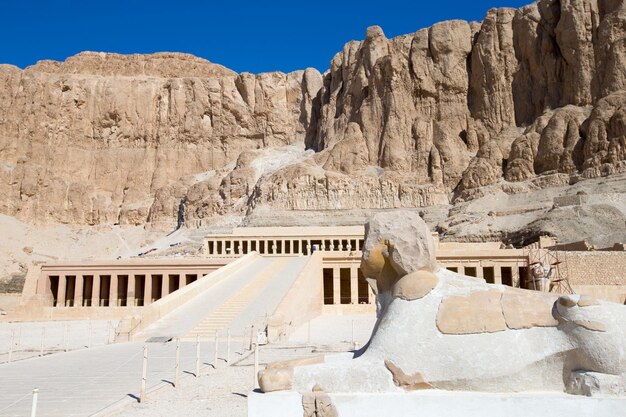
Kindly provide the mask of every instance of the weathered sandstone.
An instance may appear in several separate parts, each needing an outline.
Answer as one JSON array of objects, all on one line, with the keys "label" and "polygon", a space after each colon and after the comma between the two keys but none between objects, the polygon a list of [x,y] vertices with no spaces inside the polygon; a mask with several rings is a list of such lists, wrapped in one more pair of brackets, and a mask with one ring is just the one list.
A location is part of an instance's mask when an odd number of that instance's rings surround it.
[{"label": "weathered sandstone", "polygon": [[[543,0],[518,9],[490,9],[482,22],[446,21],[390,40],[378,26],[368,28],[363,41],[350,41],[332,60],[325,75],[312,68],[291,73],[237,74],[219,65],[185,54],[124,55],[86,52],[61,62],[43,61],[24,70],[1,64],[0,70],[0,212],[33,222],[58,222],[78,224],[150,224],[161,227],[209,225],[218,215],[230,214],[244,215],[262,206],[289,210],[422,207],[472,199],[492,185],[511,192],[517,181],[536,180],[547,185],[556,173],[576,180],[626,172],[626,65],[623,19],[626,13],[624,2],[588,0]],[[264,150],[280,153],[288,145],[302,152],[299,157],[268,161]]]}]

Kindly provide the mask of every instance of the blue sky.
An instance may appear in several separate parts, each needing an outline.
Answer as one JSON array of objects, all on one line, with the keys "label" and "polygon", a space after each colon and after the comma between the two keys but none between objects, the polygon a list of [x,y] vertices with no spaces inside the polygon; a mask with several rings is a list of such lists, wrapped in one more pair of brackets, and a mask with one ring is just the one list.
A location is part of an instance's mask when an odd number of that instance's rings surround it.
[{"label": "blue sky", "polygon": [[515,0],[443,0],[426,2],[386,0],[375,2],[364,1],[304,2],[279,0],[265,3],[240,0],[222,0],[218,2],[185,0],[176,1],[110,0],[101,2],[90,0],[2,0],[0,4],[3,16],[0,26],[0,62],[25,67],[43,59],[62,60],[83,50],[125,53],[148,53],[162,51],[188,52],[226,66],[238,72],[290,71],[310,67],[326,70],[333,55],[348,41],[363,39],[367,26],[380,25],[388,37],[414,32],[439,21],[451,19],[480,20],[491,7],[518,7],[531,2]]}]

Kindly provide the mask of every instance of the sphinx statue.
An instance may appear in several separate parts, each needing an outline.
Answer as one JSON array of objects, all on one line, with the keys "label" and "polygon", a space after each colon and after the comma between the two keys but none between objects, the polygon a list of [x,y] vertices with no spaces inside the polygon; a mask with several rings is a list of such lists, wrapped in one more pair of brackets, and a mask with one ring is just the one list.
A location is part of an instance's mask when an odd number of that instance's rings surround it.
[{"label": "sphinx statue", "polygon": [[[378,393],[422,390],[473,391],[504,393],[547,391],[592,396],[598,395],[620,397],[626,395],[626,306],[597,300],[585,295],[559,294],[527,290],[486,283],[483,279],[461,275],[438,267],[435,256],[435,246],[428,227],[417,214],[405,210],[375,214],[367,223],[361,268],[375,292],[377,301],[377,320],[370,341],[358,352],[270,364],[259,376],[261,391],[295,390],[303,394],[303,405],[310,401],[310,407],[324,407],[323,392],[351,392]],[[333,415],[319,412],[309,415]]]}]

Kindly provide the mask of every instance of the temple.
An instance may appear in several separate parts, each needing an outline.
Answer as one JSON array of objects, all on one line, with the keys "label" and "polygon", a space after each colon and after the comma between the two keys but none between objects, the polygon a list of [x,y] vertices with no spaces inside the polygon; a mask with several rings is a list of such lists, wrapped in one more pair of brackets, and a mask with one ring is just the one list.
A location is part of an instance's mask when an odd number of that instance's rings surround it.
[{"label": "temple", "polygon": [[[237,227],[228,233],[210,234],[203,239],[203,256],[194,258],[164,259],[146,257],[113,261],[71,261],[47,263],[29,271],[20,304],[12,316],[34,319],[40,316],[63,318],[88,318],[107,310],[106,315],[121,318],[131,312],[135,312],[218,270],[236,259],[252,254],[273,258],[305,257],[309,287],[321,289],[307,294],[319,308],[315,309],[321,313],[335,314],[373,312],[375,308],[373,293],[360,269],[364,235],[364,226],[309,227]],[[626,265],[626,253],[622,250],[592,251],[570,250],[547,236],[522,249],[506,248],[499,242],[474,243],[439,241],[437,233],[432,233],[440,266],[463,275],[484,278],[486,282],[521,288],[563,292],[578,292],[621,303],[626,300],[626,287],[620,275],[620,265]],[[540,279],[533,275],[538,265],[547,268],[548,287],[543,288]],[[574,249],[580,249],[580,245],[570,245]]]}]

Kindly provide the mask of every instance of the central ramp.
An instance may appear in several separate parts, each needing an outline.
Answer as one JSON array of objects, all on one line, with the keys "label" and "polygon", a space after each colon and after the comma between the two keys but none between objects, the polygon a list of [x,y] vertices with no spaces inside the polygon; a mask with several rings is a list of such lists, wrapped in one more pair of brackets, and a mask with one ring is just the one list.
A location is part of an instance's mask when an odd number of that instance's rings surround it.
[{"label": "central ramp", "polygon": [[260,257],[242,268],[232,272],[230,275],[144,329],[136,338],[144,340],[155,337],[178,337],[186,339],[205,339],[214,337],[217,331],[222,336],[226,336],[226,330],[230,329],[231,336],[243,336],[253,325],[258,328],[265,324],[266,317],[273,313],[310,258],[302,255],[301,257]]}]

